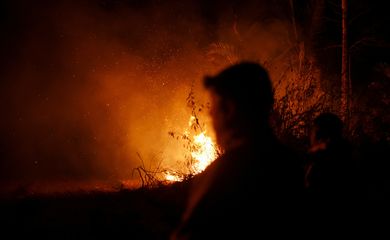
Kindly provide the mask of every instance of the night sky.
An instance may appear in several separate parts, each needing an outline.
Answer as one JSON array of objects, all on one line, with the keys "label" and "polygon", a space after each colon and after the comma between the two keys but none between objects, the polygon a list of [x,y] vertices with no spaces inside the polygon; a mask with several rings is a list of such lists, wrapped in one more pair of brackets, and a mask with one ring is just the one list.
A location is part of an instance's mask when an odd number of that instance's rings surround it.
[{"label": "night sky", "polygon": [[[335,79],[340,70],[340,9],[337,9],[339,1],[256,1],[252,0],[238,1],[174,0],[166,1],[140,0],[38,1],[6,0],[0,2],[0,112],[0,179],[5,182],[12,181],[58,180],[123,179],[131,177],[132,168],[139,164],[138,153],[149,163],[158,159],[172,159],[174,146],[167,133],[172,130],[181,131],[186,125],[190,113],[185,100],[193,83],[200,101],[206,101],[200,85],[203,75],[215,72],[235,60],[248,59],[265,62],[281,53],[293,41],[304,42],[308,52],[319,64],[324,81]],[[352,82],[357,91],[364,92],[368,85],[379,76],[389,74],[389,15],[383,1],[360,1],[350,1],[350,34]],[[295,19],[297,35],[291,25],[293,15]],[[271,77],[279,76],[271,70]],[[294,2],[294,12],[289,3]]]}]

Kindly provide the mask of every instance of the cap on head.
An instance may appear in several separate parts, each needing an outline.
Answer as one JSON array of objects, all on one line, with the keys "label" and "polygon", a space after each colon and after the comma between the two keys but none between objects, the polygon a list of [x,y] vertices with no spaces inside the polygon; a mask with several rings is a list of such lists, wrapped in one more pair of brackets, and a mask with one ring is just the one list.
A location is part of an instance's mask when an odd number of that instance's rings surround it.
[{"label": "cap on head", "polygon": [[343,123],[341,119],[335,114],[331,113],[323,113],[318,116],[314,119],[314,124],[317,129],[317,138],[320,139],[337,139],[342,137],[343,131]]},{"label": "cap on head", "polygon": [[223,98],[228,99],[236,103],[239,108],[248,109],[255,111],[259,111],[263,113],[268,113],[272,108],[273,102],[274,102],[272,86],[268,73],[260,64],[253,62],[241,62],[225,69],[215,76],[206,76],[204,82],[205,87],[214,91]]}]

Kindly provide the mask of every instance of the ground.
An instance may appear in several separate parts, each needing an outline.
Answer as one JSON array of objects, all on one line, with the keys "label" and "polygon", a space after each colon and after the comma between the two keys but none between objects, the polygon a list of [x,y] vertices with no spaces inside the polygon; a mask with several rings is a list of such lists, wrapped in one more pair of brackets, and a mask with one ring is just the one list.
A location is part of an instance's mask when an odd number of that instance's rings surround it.
[{"label": "ground", "polygon": [[186,184],[178,184],[151,189],[124,190],[113,192],[93,192],[56,194],[55,196],[29,196],[16,199],[10,198],[1,200],[0,207],[1,228],[2,233],[13,238],[24,237],[43,239],[65,239],[105,237],[112,239],[120,238],[135,239],[168,239],[170,233],[179,220],[187,190]]}]

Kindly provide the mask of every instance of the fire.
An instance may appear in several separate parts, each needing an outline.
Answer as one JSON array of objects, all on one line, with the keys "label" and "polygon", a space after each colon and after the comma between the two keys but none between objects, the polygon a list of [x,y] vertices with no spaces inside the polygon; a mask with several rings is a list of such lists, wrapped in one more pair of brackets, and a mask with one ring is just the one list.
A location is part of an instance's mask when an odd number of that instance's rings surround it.
[{"label": "fire", "polygon": [[194,143],[196,147],[196,150],[191,152],[192,157],[196,160],[193,166],[192,166],[195,173],[197,174],[201,172],[217,158],[217,154],[216,147],[214,143],[211,138],[212,137],[207,136],[205,131],[198,135],[194,136]]},{"label": "fire", "polygon": [[182,181],[183,179],[183,177],[172,173],[168,171],[168,172],[165,173],[165,180],[169,182],[175,182]]},{"label": "fire", "polygon": [[[205,170],[207,166],[209,166],[218,156],[218,148],[216,144],[211,137],[207,135],[207,131],[205,130],[200,133],[196,135],[191,136],[190,132],[188,129],[183,132],[185,136],[192,140],[192,146],[190,152],[191,158],[192,156],[191,166],[189,166],[191,174],[198,174]],[[183,181],[185,177],[183,174],[179,174],[167,171],[165,174],[165,180],[172,182],[179,181]],[[190,128],[198,122],[195,116],[191,116],[188,123]]]}]

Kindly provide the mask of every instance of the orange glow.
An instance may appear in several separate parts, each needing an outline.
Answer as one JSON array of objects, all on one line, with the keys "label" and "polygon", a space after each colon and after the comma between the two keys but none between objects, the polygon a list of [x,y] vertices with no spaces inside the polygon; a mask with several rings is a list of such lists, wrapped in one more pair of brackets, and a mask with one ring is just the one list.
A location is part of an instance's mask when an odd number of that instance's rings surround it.
[{"label": "orange glow", "polygon": [[184,179],[183,177],[176,174],[172,173],[168,171],[168,172],[165,173],[165,180],[169,182],[174,182],[183,181]]},{"label": "orange glow", "polygon": [[[211,137],[207,135],[207,131],[205,130],[198,134],[191,135],[189,130],[185,130],[183,135],[187,137],[191,140],[191,144],[190,153],[191,159],[190,163],[189,168],[190,175],[195,175],[200,173],[205,170],[207,166],[211,164],[218,156],[218,148],[216,144]],[[165,180],[169,182],[183,181],[186,175],[187,174],[182,174],[172,171],[167,171],[164,175]],[[188,123],[190,128],[196,123],[196,117],[191,116]]]},{"label": "orange glow", "polygon": [[193,166],[193,171],[197,174],[201,172],[217,158],[217,152],[215,144],[210,137],[206,135],[206,131],[205,131],[195,136],[194,137],[194,144],[196,148],[196,150],[191,152],[192,157],[196,160]]}]

